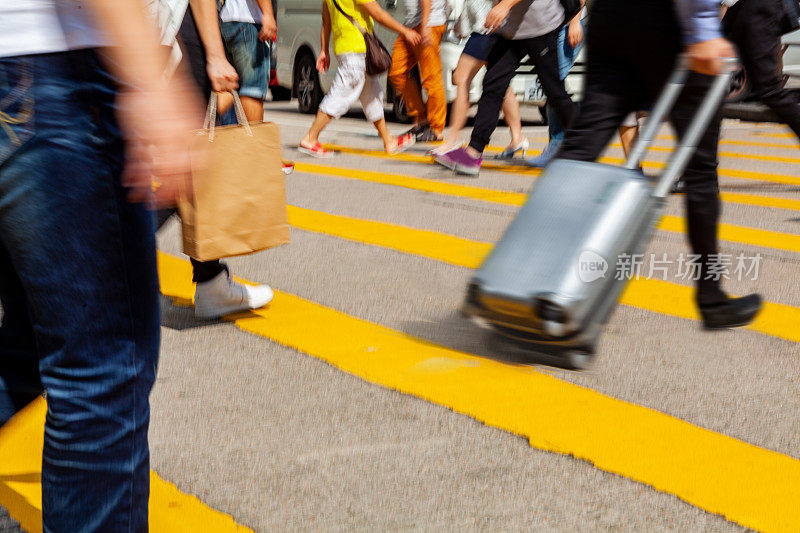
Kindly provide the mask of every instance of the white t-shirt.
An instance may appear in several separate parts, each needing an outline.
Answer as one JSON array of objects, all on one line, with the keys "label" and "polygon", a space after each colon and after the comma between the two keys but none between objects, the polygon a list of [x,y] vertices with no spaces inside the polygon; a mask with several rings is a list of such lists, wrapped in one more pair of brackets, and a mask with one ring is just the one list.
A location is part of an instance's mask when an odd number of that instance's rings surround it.
[{"label": "white t-shirt", "polygon": [[240,22],[261,24],[262,12],[256,0],[226,0],[220,13],[221,22]]},{"label": "white t-shirt", "polygon": [[[447,0],[431,0],[431,10],[427,26],[432,27],[444,25],[446,23],[450,8]],[[413,28],[420,24],[422,15],[419,0],[405,0],[405,7],[406,16],[404,24],[408,27]]]},{"label": "white t-shirt", "polygon": [[0,57],[4,57],[59,52],[70,50],[106,46],[110,41],[107,34],[99,31],[93,21],[89,6],[84,0],[0,0]]}]

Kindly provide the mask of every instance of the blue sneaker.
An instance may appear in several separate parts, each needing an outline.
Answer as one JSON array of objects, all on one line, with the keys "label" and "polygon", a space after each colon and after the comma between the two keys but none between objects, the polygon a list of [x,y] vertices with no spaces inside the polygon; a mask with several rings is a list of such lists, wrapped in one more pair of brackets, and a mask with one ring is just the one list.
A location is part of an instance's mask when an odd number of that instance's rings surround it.
[{"label": "blue sneaker", "polygon": [[550,141],[539,156],[525,159],[525,164],[536,167],[541,168],[545,167],[556,155],[561,145],[561,141]]}]

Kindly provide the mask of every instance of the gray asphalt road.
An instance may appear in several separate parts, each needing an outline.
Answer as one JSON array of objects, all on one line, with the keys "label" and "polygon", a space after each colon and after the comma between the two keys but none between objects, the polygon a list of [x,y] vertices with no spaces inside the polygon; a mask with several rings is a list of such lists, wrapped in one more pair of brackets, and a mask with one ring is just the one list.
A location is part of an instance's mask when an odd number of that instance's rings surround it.
[{"label": "gray asphalt road", "polygon": [[[434,404],[362,381],[323,362],[235,328],[231,323],[197,323],[189,310],[164,302],[163,354],[153,398],[152,466],[161,476],[258,531],[281,530],[478,529],[579,531],[608,530],[732,531],[739,526],[642,484],[598,470],[584,461],[532,449],[524,439],[487,426]],[[797,449],[799,353],[796,344],[750,331],[706,333],[693,322],[631,307],[621,307],[609,325],[594,365],[585,372],[570,372],[546,365],[537,368],[561,379],[679,417],[694,424],[799,458]],[[502,360],[514,357],[511,350],[456,314],[471,271],[421,257],[296,229],[290,246],[229,260],[232,271],[243,278],[266,283],[339,311],[453,348]],[[496,240],[514,215],[513,207],[298,171],[288,178],[288,197],[293,205],[334,214],[393,223],[486,241]],[[266,117],[280,124],[286,157],[302,162],[435,179],[450,183],[524,192],[532,186],[532,177],[496,171],[484,171],[478,180],[457,179],[443,169],[421,163],[344,154],[325,161],[311,160],[293,151],[312,118],[295,113],[292,103],[275,103],[268,106]],[[727,283],[738,294],[757,288],[769,301],[798,304],[797,253],[726,241],[725,253],[764,254],[760,280]],[[797,234],[800,219],[795,211],[726,203],[724,222]],[[356,112],[330,126],[322,140],[350,146],[379,149],[380,142],[361,116]],[[797,200],[797,186],[723,177],[723,190]],[[723,158],[723,167],[795,176],[796,161]],[[779,132],[772,127],[728,121],[724,137],[743,141],[792,142],[758,136]],[[674,257],[688,249],[681,234],[658,232],[649,251]],[[777,157],[797,157],[797,149],[723,146],[722,150]],[[179,224],[172,223],[159,235],[162,250],[180,253]],[[538,112],[529,109],[525,131],[539,150],[547,129],[536,123]],[[499,127],[492,144],[505,145],[509,136]],[[669,213],[682,213],[680,198],[670,200]],[[307,324],[307,335],[315,335],[315,324]]]}]

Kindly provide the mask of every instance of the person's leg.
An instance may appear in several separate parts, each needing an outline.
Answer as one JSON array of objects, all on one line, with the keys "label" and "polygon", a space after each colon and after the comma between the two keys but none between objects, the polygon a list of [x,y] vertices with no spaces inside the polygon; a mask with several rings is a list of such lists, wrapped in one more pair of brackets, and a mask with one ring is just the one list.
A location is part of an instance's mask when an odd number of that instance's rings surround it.
[{"label": "person's leg", "polygon": [[625,117],[634,107],[639,98],[636,93],[640,85],[629,64],[623,59],[611,54],[602,53],[599,49],[590,48],[583,100],[572,127],[566,130],[558,158],[586,161],[593,161],[598,158]]},{"label": "person's leg", "polygon": [[505,121],[509,128],[511,136],[510,148],[514,148],[519,146],[523,143],[523,139],[520,110],[516,94],[513,89],[509,86],[504,96],[502,106],[503,116]]},{"label": "person's leg", "polygon": [[468,150],[469,156],[476,157],[481,155],[497,125],[500,110],[511,80],[514,76],[522,58],[513,41],[498,36],[487,59],[487,70],[483,82],[482,94],[478,104],[478,108]]},{"label": "person's leg", "polygon": [[[147,434],[149,419],[149,395],[155,378],[160,330],[153,215],[142,206],[129,204],[120,181],[124,159],[123,143],[114,117],[115,81],[108,76],[92,51],[0,59],[1,79],[21,70],[31,74],[33,85],[19,96],[33,105],[36,121],[12,126],[17,133],[29,137],[22,146],[2,150],[4,160],[0,162],[0,236],[22,286],[36,339],[42,383],[47,392],[48,413],[45,425],[42,470],[42,515],[44,531],[141,531],[147,529],[150,470]],[[0,143],[10,147],[8,139],[0,135]]]},{"label": "person's leg", "polygon": [[380,82],[376,76],[366,76],[364,84],[359,97],[362,108],[368,121],[372,123],[376,128],[384,144],[385,151],[390,152],[394,151],[397,146],[397,140],[393,138],[389,132],[385,121],[383,104],[384,96],[383,89]]},{"label": "person's leg", "polygon": [[726,32],[731,40],[737,45],[742,63],[752,84],[754,95],[774,111],[780,121],[788,125],[800,139],[800,106],[795,95],[782,86],[782,74],[779,59],[781,41],[778,23],[781,12],[780,3],[774,0],[745,0],[731,7],[724,19]]},{"label": "person's leg", "polygon": [[[262,122],[264,112],[263,103],[269,89],[269,80],[270,62],[268,45],[259,39],[260,25],[251,23],[233,22],[222,22],[220,25],[223,41],[228,59],[239,75],[239,93],[245,116],[249,122]],[[228,111],[233,103],[231,95],[227,93],[220,96],[218,104],[218,113],[222,115]]]},{"label": "person's leg", "polygon": [[619,126],[619,135],[624,154],[626,158],[628,157],[638,134],[638,126],[626,125]]},{"label": "person's leg", "polygon": [[417,51],[402,36],[398,36],[393,46],[392,55],[392,63],[387,77],[397,93],[401,95],[405,101],[407,112],[416,124],[427,123],[427,113],[417,80],[411,75],[411,71],[418,62]]},{"label": "person's leg", "polygon": [[306,135],[304,137],[300,142],[300,146],[306,147],[310,148],[319,143],[319,136],[324,129],[331,121],[334,117],[321,110],[318,110],[315,119]]},{"label": "person's leg", "polygon": [[[360,97],[366,80],[366,69],[365,54],[344,54],[337,57],[339,65],[336,72],[336,76],[329,91],[320,104],[318,112],[314,122],[308,132],[300,142],[300,151],[319,151],[319,135],[332,119],[337,119],[344,115]],[[328,152],[323,150],[322,157],[329,156]]]},{"label": "person's leg", "polygon": [[458,144],[460,133],[466,124],[470,105],[470,88],[473,80],[478,71],[484,66],[485,62],[466,54],[462,53],[455,69],[452,74],[452,78],[457,91],[455,99],[452,103],[450,115],[450,123],[447,135],[442,147],[436,149],[435,152],[444,153]]},{"label": "person's leg", "polygon": [[438,139],[442,139],[447,117],[447,108],[442,75],[442,66],[440,52],[440,43],[445,30],[445,26],[431,27],[431,36],[432,42],[426,46],[420,45],[418,53],[420,74],[422,85],[427,94],[426,117],[432,131]]},{"label": "person's leg", "polygon": [[545,35],[530,39],[524,39],[519,41],[521,49],[533,59],[537,75],[547,99],[548,105],[552,107],[565,127],[569,127],[577,110],[577,106],[572,102],[565,89],[564,82],[559,75],[559,66],[557,48],[558,35],[560,30],[555,30]]},{"label": "person's leg", "polygon": [[2,305],[2,320],[0,320],[0,427],[4,424],[17,412],[37,397],[43,390],[39,374],[39,361],[33,328],[30,318],[25,291],[0,235],[0,305]]},{"label": "person's leg", "polygon": [[[693,252],[700,255],[701,266],[700,279],[698,283],[697,301],[700,305],[718,303],[726,298],[721,289],[719,280],[706,280],[709,267],[710,257],[718,253],[718,221],[720,214],[720,204],[717,171],[718,162],[717,151],[722,116],[720,108],[702,138],[683,175],[686,195],[686,205],[689,239]],[[692,73],[670,117],[679,137],[684,135],[713,81],[712,77]]]},{"label": "person's leg", "polygon": [[246,119],[251,123],[263,121],[264,111],[264,101],[261,99],[243,96],[240,98]]}]

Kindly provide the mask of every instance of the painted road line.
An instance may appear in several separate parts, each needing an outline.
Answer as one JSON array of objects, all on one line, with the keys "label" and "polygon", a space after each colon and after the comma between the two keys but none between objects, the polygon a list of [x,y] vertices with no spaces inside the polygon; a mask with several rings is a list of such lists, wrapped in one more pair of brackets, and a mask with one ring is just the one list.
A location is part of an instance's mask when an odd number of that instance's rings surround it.
[{"label": "painted road line", "polygon": [[[531,447],[583,459],[599,469],[626,477],[679,497],[693,505],[750,528],[766,531],[796,531],[800,526],[800,461],[688,423],[657,411],[603,395],[524,366],[506,364],[460,352],[336,311],[293,295],[277,291],[269,308],[227,317],[237,327],[322,360],[367,381],[430,401],[492,426],[527,438]],[[159,253],[159,269],[162,293],[180,302],[192,301],[191,265],[172,256]],[[674,288],[665,288],[667,299],[674,299]],[[306,325],[314,323],[313,333]]]},{"label": "painted road line", "polygon": [[[42,532],[41,501],[41,471],[44,425],[47,405],[43,398],[39,398],[23,409],[5,425],[0,428],[0,504],[8,510],[11,517],[18,521],[23,529],[32,533]],[[235,523],[232,517],[212,509],[193,496],[180,492],[174,485],[163,480],[151,470],[151,490],[149,506],[150,530],[156,533],[196,532],[203,531],[224,533],[231,532],[244,533],[252,530]]]},{"label": "painted road line", "polygon": [[[739,146],[757,148],[765,148],[789,150],[800,150],[800,146],[797,142],[791,143],[775,143],[756,141],[729,139],[720,139],[719,146]],[[665,147],[658,147],[660,151],[665,151],[674,149],[674,142],[676,139],[672,136],[664,135],[660,135],[655,138],[656,141],[673,141],[672,145]],[[496,153],[502,152],[507,147],[495,145],[487,145],[485,151]],[[528,136],[529,141],[536,143],[547,144],[550,140],[546,137],[536,137]],[[623,145],[619,142],[613,142],[608,147],[621,149]]]},{"label": "painted road line", "polygon": [[[357,169],[322,165],[311,163],[296,163],[295,168],[298,172],[337,177],[401,187],[409,189],[503,204],[521,206],[527,197],[527,193],[522,193],[448,183],[437,180],[411,176],[404,174],[395,174]],[[800,200],[736,193],[728,193],[722,192],[720,197],[724,202],[756,206],[800,211]]]},{"label": "painted road line", "polygon": [[[780,156],[754,154],[750,154],[738,152],[719,152],[718,155],[722,158],[728,158],[747,159],[755,161],[760,161],[780,163],[795,164],[800,163],[800,158],[796,157]],[[649,150],[657,152],[666,152],[671,153],[675,149],[671,147],[651,146]]]},{"label": "painted road line", "polygon": [[[353,218],[289,206],[289,223],[299,229],[389,249],[438,261],[456,266],[473,269],[478,268],[492,247],[492,243],[472,240],[436,232],[381,222]],[[664,281],[642,278],[632,280],[619,303],[658,313],[684,318],[698,319],[693,302],[693,288]],[[800,308],[767,302],[755,322],[746,328],[790,341],[800,342]]]},{"label": "painted road line", "polygon": [[[462,198],[467,198],[521,207],[526,198],[525,194],[492,190],[469,186],[455,185],[418,178],[406,178],[401,175],[388,174],[384,175],[378,172],[313,165],[296,164],[296,171],[301,172],[310,172],[316,175],[330,175],[385,184]],[[719,237],[723,240],[743,244],[800,253],[800,235],[772,231],[726,224],[719,224]],[[684,218],[665,214],[658,225],[658,229],[669,232],[686,233]],[[420,235],[408,238],[422,238]]]},{"label": "painted road line", "polygon": [[[390,155],[378,150],[357,148],[333,144],[324,144],[325,149],[369,157],[429,164],[436,164],[431,157],[427,156],[404,153],[394,155]],[[720,167],[718,171],[720,177],[751,180],[790,185],[800,185],[800,177],[778,174],[740,170]],[[530,175],[537,176],[541,173],[541,169],[532,168],[527,166],[511,165],[484,160],[482,168],[486,170],[492,170],[522,175]],[[643,165],[645,168],[662,169],[666,167],[666,162],[654,161],[645,161]],[[602,157],[598,162],[610,164],[619,165],[625,161],[621,158],[613,157]]]}]

